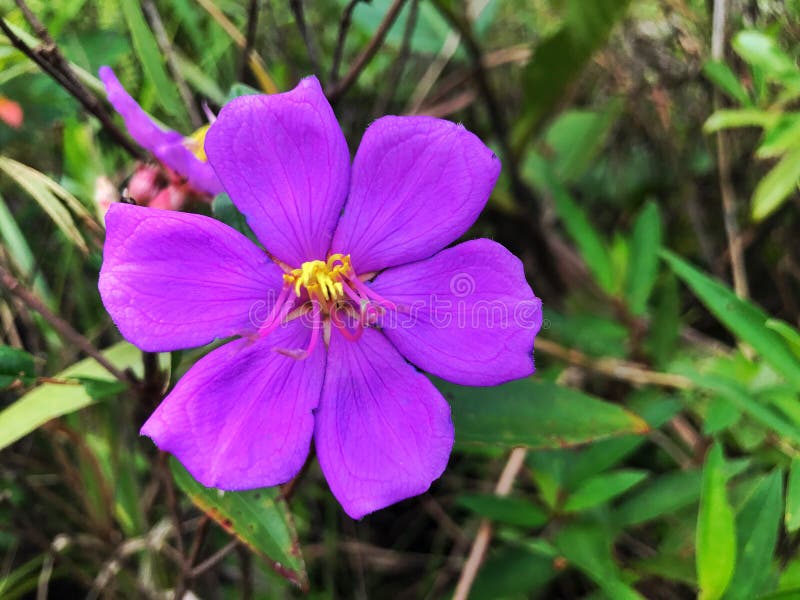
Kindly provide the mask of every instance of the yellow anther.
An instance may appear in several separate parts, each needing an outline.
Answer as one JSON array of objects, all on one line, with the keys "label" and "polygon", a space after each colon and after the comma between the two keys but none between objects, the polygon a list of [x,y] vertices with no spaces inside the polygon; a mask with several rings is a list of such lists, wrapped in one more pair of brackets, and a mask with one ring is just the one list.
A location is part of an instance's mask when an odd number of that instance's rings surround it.
[{"label": "yellow anther", "polygon": [[202,162],[207,162],[207,158],[204,146],[205,138],[210,125],[206,125],[196,130],[196,131],[186,138],[186,145],[193,154]]},{"label": "yellow anther", "polygon": [[317,260],[304,262],[300,268],[295,269],[283,275],[285,284],[293,286],[296,296],[301,297],[304,288],[310,298],[326,304],[340,300],[345,296],[343,279],[347,278],[351,272],[350,259],[349,255],[334,254],[325,261]]}]

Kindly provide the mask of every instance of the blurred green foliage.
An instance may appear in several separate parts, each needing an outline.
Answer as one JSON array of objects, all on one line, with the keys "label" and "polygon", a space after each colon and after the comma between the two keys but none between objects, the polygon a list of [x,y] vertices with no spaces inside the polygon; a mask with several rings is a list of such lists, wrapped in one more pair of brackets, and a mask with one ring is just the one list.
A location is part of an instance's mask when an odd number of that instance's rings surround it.
[{"label": "blurred green foliage", "polygon": [[[696,0],[507,0],[408,0],[375,55],[335,105],[352,150],[365,127],[380,114],[419,112],[463,122],[497,150],[505,168],[487,209],[469,236],[492,236],[521,256],[534,289],[545,302],[545,325],[537,341],[535,377],[488,390],[435,382],[452,403],[457,447],[447,471],[428,493],[353,523],[342,514],[313,461],[291,495],[280,489],[222,494],[202,487],[137,433],[153,404],[207,349],[152,357],[122,341],[101,306],[96,287],[103,233],[97,202],[104,189],[123,189],[136,164],[80,105],[0,34],[0,97],[20,104],[25,121],[19,130],[0,122],[0,266],[140,384],[116,381],[93,357],[86,357],[45,314],[0,288],[0,597],[10,599],[48,593],[53,597],[160,597],[189,588],[202,597],[298,598],[336,598],[450,598],[474,538],[491,524],[492,538],[469,598],[800,598],[800,293],[797,184],[800,177],[800,20],[798,2],[730,2],[725,62],[710,60],[713,3]],[[259,1],[252,45],[261,62],[247,59],[242,48],[251,18],[248,3],[232,1],[31,0],[29,6],[47,28],[82,83],[101,96],[97,67],[111,64],[134,97],[164,124],[188,134],[205,101],[212,109],[271,80],[283,91],[314,70],[329,87],[344,13],[352,2]],[[731,162],[728,184],[742,206],[738,219],[752,298],[739,298],[731,289],[715,138],[720,132]],[[338,74],[345,74],[379,29],[391,1],[355,3]],[[40,43],[15,2],[0,0],[0,14],[30,46]],[[248,233],[231,201],[220,195],[210,207],[194,207]],[[511,448],[526,449],[512,486],[496,488]],[[296,6],[303,5],[307,42],[296,24]],[[184,80],[190,98],[182,96],[175,79]]]}]

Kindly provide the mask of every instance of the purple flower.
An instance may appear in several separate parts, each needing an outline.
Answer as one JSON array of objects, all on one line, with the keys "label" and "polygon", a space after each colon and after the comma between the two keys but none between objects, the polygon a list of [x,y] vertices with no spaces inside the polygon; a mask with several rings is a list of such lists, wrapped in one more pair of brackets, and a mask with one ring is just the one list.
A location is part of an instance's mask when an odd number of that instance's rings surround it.
[{"label": "purple flower", "polygon": [[204,356],[184,376],[141,429],[163,450],[173,453],[204,486],[234,490],[281,484],[295,476],[306,460],[313,436],[320,464],[334,495],[354,519],[427,490],[448,464],[454,433],[448,403],[418,368],[461,385],[494,385],[533,373],[533,342],[541,323],[541,304],[526,282],[521,262],[502,246],[484,238],[443,249],[468,230],[487,201],[501,168],[498,160],[478,138],[458,124],[427,117],[383,117],[367,129],[352,165],[345,139],[316,78],[309,77],[287,94],[241,97],[226,105],[210,130],[205,145],[211,166],[267,252],[224,224],[201,215],[161,212],[117,203],[107,213],[107,236],[99,287],[105,305],[125,337],[146,351],[167,351],[201,345],[220,337],[241,336]]},{"label": "purple flower", "polygon": [[130,135],[137,143],[150,152],[165,166],[186,179],[191,186],[198,191],[212,196],[222,192],[223,188],[206,158],[203,148],[203,139],[208,127],[201,128],[191,136],[186,137],[175,131],[162,129],[138,104],[125,90],[110,67],[104,66],[99,69],[99,76],[106,89],[108,100],[123,119]]}]

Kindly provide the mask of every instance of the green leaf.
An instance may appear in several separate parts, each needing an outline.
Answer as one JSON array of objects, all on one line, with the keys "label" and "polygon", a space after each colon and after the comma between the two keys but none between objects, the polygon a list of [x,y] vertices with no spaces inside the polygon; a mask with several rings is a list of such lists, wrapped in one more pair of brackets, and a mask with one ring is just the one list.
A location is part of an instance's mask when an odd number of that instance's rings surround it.
[{"label": "green leaf", "polygon": [[633,495],[617,507],[613,513],[613,523],[626,527],[646,522],[668,514],[673,514],[679,510],[694,503],[699,499],[702,479],[702,473],[698,470],[672,472],[650,480],[649,484]]},{"label": "green leaf", "polygon": [[750,416],[755,421],[778,434],[797,443],[800,443],[800,427],[789,421],[769,406],[753,397],[752,393],[740,383],[732,378],[711,373],[699,373],[695,371],[687,370],[684,374],[695,383],[697,387],[706,389],[716,394]]},{"label": "green leaf", "polygon": [[778,372],[785,377],[787,381],[800,389],[800,362],[788,348],[781,336],[766,327],[768,315],[751,303],[739,298],[726,286],[700,271],[674,254],[665,250],[661,255],[678,277],[686,283],[713,315],[719,319],[737,338],[750,345]]},{"label": "green leaf", "polygon": [[[78,378],[89,378],[114,383],[107,371],[91,357],[78,362],[55,375],[54,379],[74,381],[70,384],[46,383],[35,388],[27,393],[0,413],[0,450],[15,442],[51,419],[76,411],[90,405],[95,401],[84,386],[79,383]],[[127,342],[120,342],[102,351],[103,356],[118,368],[124,370],[130,368],[137,374],[141,376],[141,351]],[[169,354],[160,354],[163,369],[164,359],[168,359]]]},{"label": "green leaf", "polygon": [[800,458],[794,457],[792,461],[789,473],[786,498],[785,523],[786,528],[789,533],[794,533],[800,529]]},{"label": "green leaf", "polygon": [[629,268],[626,289],[626,294],[631,312],[636,315],[644,314],[647,306],[647,302],[654,286],[658,272],[658,253],[660,249],[662,236],[661,232],[662,228],[658,206],[652,201],[646,204],[639,215],[633,227]]},{"label": "green leaf", "polygon": [[735,35],[732,42],[733,49],[750,65],[759,69],[775,80],[789,87],[795,87],[800,81],[800,73],[795,63],[778,45],[774,39],[758,31],[743,31]]},{"label": "green leaf", "polygon": [[640,483],[647,477],[648,472],[639,470],[619,470],[614,472],[596,476],[587,480],[570,495],[563,508],[567,512],[580,512],[603,504],[624,493]]},{"label": "green leaf", "polygon": [[699,600],[715,600],[722,597],[732,578],[736,559],[736,532],[733,512],[726,495],[726,479],[722,449],[719,444],[715,444],[708,452],[703,471],[703,480],[700,506],[696,531],[696,562],[700,591]]},{"label": "green leaf", "polygon": [[704,434],[709,435],[715,434],[728,428],[736,424],[741,417],[742,412],[737,405],[723,398],[713,398],[709,404],[703,423],[703,430]]},{"label": "green leaf", "polygon": [[752,218],[756,221],[761,221],[778,209],[795,190],[800,179],[800,146],[786,154],[767,174],[758,184],[752,198],[751,204]]},{"label": "green leaf", "polygon": [[505,547],[489,557],[479,572],[469,596],[470,600],[497,600],[507,598],[528,597],[534,592],[542,587],[556,575],[552,559],[522,547]]},{"label": "green leaf", "polygon": [[739,79],[726,63],[710,60],[703,65],[703,71],[707,78],[711,81],[732,99],[745,106],[752,104],[749,95]]},{"label": "green leaf", "polygon": [[278,574],[305,590],[308,586],[307,576],[293,521],[286,502],[282,497],[279,487],[257,489],[243,492],[229,492],[201,486],[173,456],[170,461],[170,468],[177,484],[198,508],[212,518],[270,564]]},{"label": "green leaf", "polygon": [[52,295],[43,277],[37,268],[36,261],[24,233],[22,232],[2,196],[0,196],[0,239],[3,243],[4,248],[8,251],[8,255],[17,271],[22,275],[24,280],[33,281],[32,286],[37,295],[50,307],[54,307]]},{"label": "green leaf", "polygon": [[0,345],[0,389],[6,388],[16,381],[21,380],[24,382],[31,379],[34,375],[34,361],[32,356],[28,353],[20,349],[4,345]]},{"label": "green leaf", "polygon": [[569,111],[562,114],[550,127],[545,136],[545,142],[553,155],[553,168],[559,180],[566,182],[573,182],[585,172],[594,158],[601,150],[620,113],[622,105],[618,102],[612,102],[604,111]]},{"label": "green leaf", "polygon": [[612,436],[631,433],[644,434],[650,429],[644,420],[619,406],[607,403],[578,391],[547,382],[521,379],[493,388],[464,387],[441,381],[435,381],[436,385],[450,402],[458,443],[470,445],[491,445],[505,447],[553,448],[566,447]]},{"label": "green leaf", "polygon": [[747,600],[758,597],[764,592],[769,579],[778,536],[782,512],[783,486],[782,472],[776,468],[769,475],[765,476],[740,510],[736,520],[736,529],[738,544],[735,572],[725,595],[726,600]]},{"label": "green leaf", "polygon": [[613,538],[608,532],[595,525],[572,524],[565,527],[557,533],[554,541],[559,550],[569,563],[585,573],[611,598],[615,600],[643,600],[642,596],[625,582],[619,568],[613,560],[611,546]]},{"label": "green leaf", "polygon": [[769,128],[776,122],[778,115],[763,110],[755,109],[722,109],[714,112],[706,121],[703,126],[703,131],[707,134],[713,133],[723,129],[727,129],[747,127],[754,127]]},{"label": "green leaf", "polygon": [[535,154],[530,153],[526,162],[525,169],[537,190],[551,198],[562,224],[577,247],[583,259],[600,287],[608,293],[612,293],[614,286],[614,269],[609,252],[599,233],[591,223],[586,213],[571,196],[567,190],[558,180],[547,163]]},{"label": "green leaf", "polygon": [[615,24],[626,12],[630,0],[597,0],[590,2],[579,0],[569,0],[565,20],[560,30],[546,39],[536,47],[533,56],[523,71],[524,113],[515,136],[515,146],[520,147],[530,141],[541,120],[554,110],[568,88],[578,77],[594,53],[604,45]]},{"label": "green leaf", "polygon": [[535,504],[522,498],[508,497],[501,497],[489,494],[460,495],[457,500],[458,504],[485,518],[501,523],[529,528],[535,528],[544,525],[549,519],[547,513]]},{"label": "green leaf", "polygon": [[771,127],[766,130],[764,137],[756,152],[757,158],[777,158],[800,145],[800,114],[795,112],[791,113],[782,114]]},{"label": "green leaf", "polygon": [[765,326],[778,333],[787,343],[797,357],[800,358],[800,332],[794,327],[784,321],[777,319],[768,319]]},{"label": "green leaf", "polygon": [[680,333],[680,297],[676,277],[670,272],[666,272],[657,286],[652,313],[652,319],[647,337],[646,346],[653,359],[656,366],[661,368],[668,363],[675,351]]},{"label": "green leaf", "polygon": [[157,91],[156,98],[159,104],[173,117],[184,123],[186,118],[185,110],[178,95],[175,85],[168,75],[163,62],[162,54],[154,36],[146,22],[139,3],[120,0],[119,4],[131,35],[134,50],[142,66],[145,76]]},{"label": "green leaf", "polygon": [[[73,199],[71,195],[43,174],[34,169],[7,157],[0,156],[0,169],[10,177],[32,197],[48,215],[67,238],[85,254],[88,254],[88,248],[70,213],[59,198],[60,194],[55,191],[57,189]],[[80,216],[87,215],[81,204],[75,199],[71,207],[83,212]]]},{"label": "green leaf", "polygon": [[245,217],[236,207],[232,202],[227,194],[222,193],[216,196],[212,203],[212,210],[214,217],[238,231],[250,239],[258,244],[258,240],[252,230],[249,226]]}]

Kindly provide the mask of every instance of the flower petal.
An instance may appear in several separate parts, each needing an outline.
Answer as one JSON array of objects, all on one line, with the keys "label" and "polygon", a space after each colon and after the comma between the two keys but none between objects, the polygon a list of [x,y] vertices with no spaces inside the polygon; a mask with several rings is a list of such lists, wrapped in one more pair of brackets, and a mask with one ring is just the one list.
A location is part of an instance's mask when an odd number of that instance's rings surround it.
[{"label": "flower petal", "polygon": [[349,153],[345,139],[316,77],[307,77],[289,92],[272,95],[252,95],[236,98],[224,107],[207,134],[205,148],[210,162],[233,202],[246,217],[250,226],[269,252],[295,268],[306,261],[326,258],[333,232],[347,193],[350,167]]},{"label": "flower petal", "polygon": [[110,207],[106,217],[107,232],[98,288],[106,308],[126,339],[146,351],[167,351],[203,345],[217,338],[253,331],[276,299],[282,284],[282,270],[269,259],[265,252],[235,230],[213,219],[199,215],[173,212],[117,203]]},{"label": "flower petal", "polygon": [[389,117],[376,120],[366,131],[354,161],[350,192],[344,213],[334,234],[333,251],[351,255],[353,265],[357,272],[364,273],[427,258],[461,236],[474,222],[486,203],[500,171],[500,162],[480,140],[461,125],[429,117]]},{"label": "flower petal", "polygon": [[111,68],[104,66],[99,69],[99,76],[106,89],[108,99],[114,108],[122,117],[129,134],[140,145],[154,154],[163,164],[188,180],[190,184],[199,191],[215,195],[222,191],[222,187],[210,165],[198,159],[187,147],[185,137],[176,131],[162,129],[138,104],[126,91],[117,78]]},{"label": "flower petal", "polygon": [[446,467],[453,444],[454,432],[448,404],[427,378],[409,365],[383,335],[375,329],[367,329],[357,342],[348,341],[334,328],[331,337],[322,396],[316,418],[315,443],[320,464],[333,493],[349,515],[356,519],[401,500],[423,493]]},{"label": "flower petal", "polygon": [[254,342],[246,339],[236,340],[217,349],[196,363],[186,374],[143,426],[141,433],[152,438],[160,449],[174,454],[196,479],[205,486],[231,490],[251,489],[284,483],[296,475],[306,460],[314,427],[313,411],[319,400],[325,368],[325,352],[317,351],[304,360],[296,360],[274,350],[284,348],[306,347],[311,330],[297,320]]},{"label": "flower petal", "polygon": [[526,280],[521,261],[500,244],[484,238],[466,242],[445,250],[427,260],[387,270],[379,275],[370,286],[378,294],[396,304],[400,309],[399,314],[384,316],[383,332],[403,355],[421,369],[458,384],[489,386],[529,375],[534,371],[532,351],[535,337],[542,324],[541,301],[535,296]]}]

